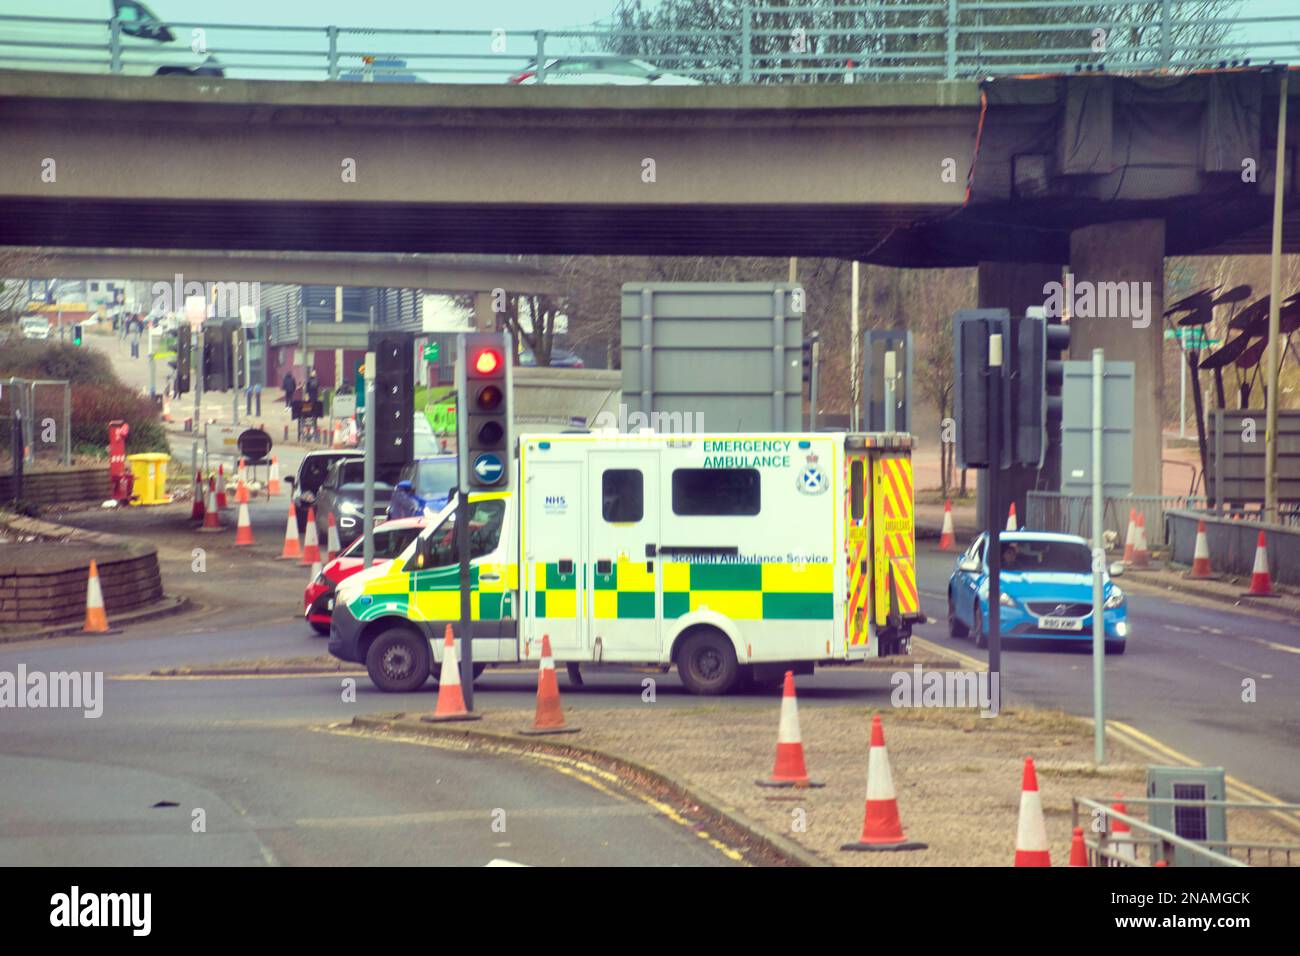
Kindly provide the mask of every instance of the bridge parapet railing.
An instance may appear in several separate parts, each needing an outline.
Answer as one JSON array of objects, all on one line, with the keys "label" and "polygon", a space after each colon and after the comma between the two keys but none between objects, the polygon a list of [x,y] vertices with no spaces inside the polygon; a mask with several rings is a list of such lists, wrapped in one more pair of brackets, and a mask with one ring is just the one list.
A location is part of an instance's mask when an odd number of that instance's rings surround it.
[{"label": "bridge parapet railing", "polygon": [[797,1],[790,6],[765,2],[718,4],[705,27],[662,7],[645,10],[620,3],[607,19],[577,29],[544,29],[489,25],[474,29],[434,29],[84,19],[26,15],[0,15],[0,67],[147,74],[208,68],[234,78],[416,83],[423,82],[547,83],[559,58],[570,62],[569,70],[600,72],[603,53],[645,59],[663,72],[703,83],[845,83],[907,79],[953,80],[1044,73],[1181,71],[1219,66],[1300,61],[1300,8],[1260,7],[1252,0],[919,0],[907,2]]}]

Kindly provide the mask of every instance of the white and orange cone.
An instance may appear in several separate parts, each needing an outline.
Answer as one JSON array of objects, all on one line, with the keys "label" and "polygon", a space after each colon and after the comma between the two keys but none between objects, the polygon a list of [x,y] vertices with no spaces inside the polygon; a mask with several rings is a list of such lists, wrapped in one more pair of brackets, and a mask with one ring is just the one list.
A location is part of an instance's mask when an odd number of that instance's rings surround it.
[{"label": "white and orange cone", "polygon": [[945,500],[944,515],[939,544],[939,551],[949,551],[956,550],[956,543],[952,515],[951,500]]},{"label": "white and orange cone", "polygon": [[319,537],[315,517],[314,507],[309,506],[307,515],[301,564],[308,565],[320,561],[321,557],[319,546]]},{"label": "white and orange cone", "polygon": [[927,844],[908,841],[902,826],[883,733],[883,725],[879,715],[872,715],[871,744],[868,761],[867,789],[863,827],[859,842],[843,845],[840,850],[853,851],[897,851],[925,849]]},{"label": "white and orange cone", "polygon": [[82,632],[91,633],[106,633],[110,631],[106,616],[102,591],[96,561],[91,559],[89,569],[87,592],[85,620]]},{"label": "white and orange cone", "polygon": [[236,499],[236,504],[246,505],[250,499],[249,491],[244,479],[242,468],[237,476]]},{"label": "white and orange cone", "polygon": [[[1126,861],[1136,862],[1136,852],[1135,843],[1125,841],[1116,843],[1114,847],[1115,852]],[[1131,828],[1127,823],[1115,818],[1109,818],[1111,825],[1111,837],[1131,837]],[[1124,802],[1113,802],[1111,809],[1116,812],[1124,814],[1129,813]],[[1123,865],[1113,859],[1108,861],[1108,865],[1117,866]]]},{"label": "white and orange cone", "polygon": [[1072,832],[1072,836],[1069,861],[1069,867],[1089,867],[1086,845],[1081,827],[1075,827]]},{"label": "white and orange cone", "polygon": [[1279,596],[1272,588],[1267,552],[1265,531],[1259,530],[1250,587],[1249,591],[1243,592],[1243,596],[1275,598]]},{"label": "white and orange cone", "polygon": [[327,560],[332,560],[337,557],[341,549],[340,541],[333,513],[334,512],[330,512],[327,517]]},{"label": "white and orange cone", "polygon": [[220,510],[229,507],[226,492],[226,485],[224,475],[224,465],[219,465],[216,488],[217,506]]},{"label": "white and orange cone", "polygon": [[277,456],[272,456],[267,483],[267,496],[277,496],[280,491],[280,476]]},{"label": "white and orange cone", "polygon": [[768,787],[794,787],[799,788],[820,787],[824,784],[811,781],[806,770],[797,705],[794,677],[791,671],[785,672],[775,760],[771,776],[766,780],[755,781],[758,785]]},{"label": "white and orange cone", "polygon": [[1126,534],[1124,551],[1122,560],[1125,565],[1131,565],[1135,554],[1137,539],[1137,512],[1135,508],[1130,508],[1130,518]]},{"label": "white and orange cone", "polygon": [[254,543],[247,501],[239,504],[235,546],[252,546]]},{"label": "white and orange cone", "polygon": [[539,665],[535,717],[533,725],[520,733],[529,735],[539,735],[577,732],[578,728],[565,725],[562,705],[549,636],[543,634],[542,643],[542,656]]},{"label": "white and orange cone", "polygon": [[1186,577],[1190,579],[1205,580],[1217,580],[1218,576],[1213,573],[1211,566],[1206,523],[1201,519],[1198,524],[1193,561],[1191,568]]},{"label": "white and orange cone", "polygon": [[205,502],[205,489],[203,484],[201,472],[196,472],[194,495],[191,513],[191,520],[195,520],[202,521],[205,516],[206,507]]},{"label": "white and orange cone", "polygon": [[1138,511],[1137,518],[1135,547],[1131,565],[1135,569],[1148,569],[1150,557],[1145,527],[1145,515]]},{"label": "white and orange cone", "polygon": [[1032,758],[1026,758],[1023,773],[1014,865],[1018,867],[1042,867],[1051,865],[1043,809]]},{"label": "white and orange cone", "polygon": [[423,720],[430,722],[478,720],[478,716],[468,712],[465,701],[460,677],[459,664],[451,623],[446,626],[435,714],[423,716]]},{"label": "white and orange cone", "polygon": [[1009,507],[1007,522],[1005,530],[1008,531],[1014,532],[1018,530],[1015,504],[1013,501]]},{"label": "white and orange cone", "polygon": [[299,559],[302,553],[299,542],[297,526],[297,513],[292,497],[289,502],[288,514],[286,523],[283,550],[278,559]]},{"label": "white and orange cone", "polygon": [[217,499],[214,482],[210,479],[209,484],[208,497],[203,524],[199,531],[203,533],[219,532],[221,529]]}]

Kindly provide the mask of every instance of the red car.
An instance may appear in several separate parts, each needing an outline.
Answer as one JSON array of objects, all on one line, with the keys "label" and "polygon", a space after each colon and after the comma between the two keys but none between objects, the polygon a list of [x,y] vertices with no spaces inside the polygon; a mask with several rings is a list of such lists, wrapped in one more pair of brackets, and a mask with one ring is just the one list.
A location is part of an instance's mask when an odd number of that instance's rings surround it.
[{"label": "red car", "polygon": [[[319,575],[307,585],[304,595],[304,618],[317,633],[328,636],[335,590],[340,582],[362,569],[364,537],[359,537],[333,560],[324,565]],[[415,537],[428,526],[428,518],[423,516],[388,521],[377,526],[373,532],[375,561],[388,560],[400,556]]]}]

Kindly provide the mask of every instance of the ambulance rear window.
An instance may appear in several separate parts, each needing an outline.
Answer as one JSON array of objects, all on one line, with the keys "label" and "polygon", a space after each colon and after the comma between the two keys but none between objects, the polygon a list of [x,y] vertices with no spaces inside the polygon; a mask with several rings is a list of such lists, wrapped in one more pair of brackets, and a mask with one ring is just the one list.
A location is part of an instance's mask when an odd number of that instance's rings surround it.
[{"label": "ambulance rear window", "polygon": [[759,472],[755,469],[675,469],[672,475],[672,509],[675,514],[685,516],[731,516],[759,514],[761,501]]},{"label": "ambulance rear window", "polygon": [[641,470],[631,469],[608,469],[602,473],[602,514],[605,521],[613,523],[633,523],[642,520],[644,508],[643,477]]},{"label": "ambulance rear window", "polygon": [[862,520],[864,513],[864,474],[863,463],[861,459],[854,459],[850,466],[850,488],[851,494],[850,503],[852,520],[858,521]]}]

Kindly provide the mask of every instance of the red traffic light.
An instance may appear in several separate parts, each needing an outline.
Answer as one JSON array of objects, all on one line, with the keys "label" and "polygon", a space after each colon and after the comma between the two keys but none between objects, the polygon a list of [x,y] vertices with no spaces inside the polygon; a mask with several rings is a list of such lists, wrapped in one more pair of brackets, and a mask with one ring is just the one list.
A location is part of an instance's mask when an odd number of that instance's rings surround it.
[{"label": "red traffic light", "polygon": [[478,352],[473,361],[473,368],[478,375],[492,375],[502,367],[502,356],[498,350],[487,348]]}]

